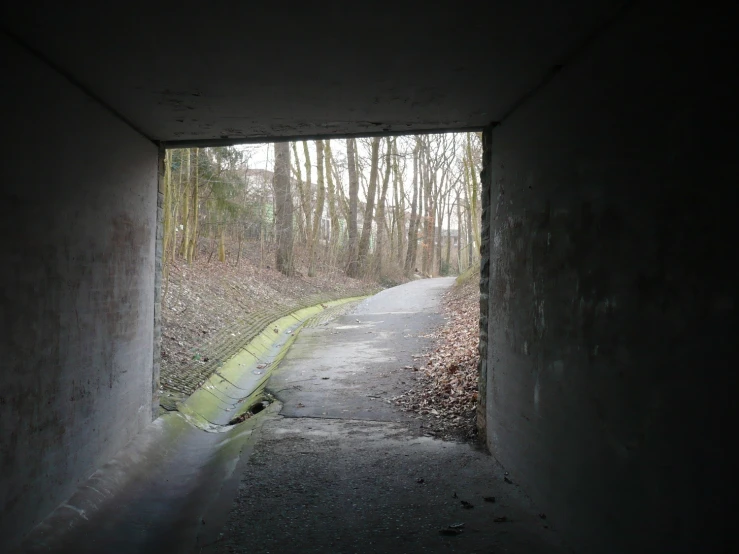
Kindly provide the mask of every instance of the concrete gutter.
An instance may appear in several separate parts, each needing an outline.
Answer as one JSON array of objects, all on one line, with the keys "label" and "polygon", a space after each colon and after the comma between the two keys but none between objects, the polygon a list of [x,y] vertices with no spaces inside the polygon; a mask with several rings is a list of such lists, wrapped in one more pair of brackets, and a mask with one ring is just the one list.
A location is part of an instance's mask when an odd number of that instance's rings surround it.
[{"label": "concrete gutter", "polygon": [[[225,519],[238,483],[238,477],[234,472],[241,458],[249,455],[253,440],[252,433],[258,431],[264,419],[249,417],[239,424],[229,424],[233,419],[249,411],[253,404],[261,399],[268,378],[287,352],[303,326],[324,312],[348,303],[361,300],[364,296],[336,300],[301,309],[272,323],[223,365],[191,396],[177,404],[177,410],[169,412],[154,421],[112,459],[81,484],[73,496],[58,507],[27,536],[19,552],[79,552],[79,544],[86,544],[89,552],[99,552],[98,546],[111,540],[110,533],[117,533],[115,539],[124,551],[141,552],[179,551],[180,545],[201,543],[206,537],[212,538],[223,523],[212,515],[217,511]],[[157,544],[149,534],[156,527],[167,537],[166,548]],[[280,404],[275,403],[264,410],[267,415],[276,413]],[[204,514],[209,510],[211,515],[206,526]]]},{"label": "concrete gutter", "polygon": [[322,311],[354,301],[358,301],[366,297],[352,297],[333,301],[301,309],[271,323],[235,355],[224,363],[201,387],[185,400],[177,404],[177,408],[192,425],[209,432],[224,432],[232,420],[246,414],[263,393],[263,388],[271,373],[277,366],[289,349],[303,325]]}]

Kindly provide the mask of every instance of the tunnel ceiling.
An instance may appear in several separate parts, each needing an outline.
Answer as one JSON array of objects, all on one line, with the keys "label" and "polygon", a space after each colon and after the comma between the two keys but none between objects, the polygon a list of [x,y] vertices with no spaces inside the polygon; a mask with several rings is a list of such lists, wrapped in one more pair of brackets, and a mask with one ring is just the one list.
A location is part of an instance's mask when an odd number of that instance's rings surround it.
[{"label": "tunnel ceiling", "polygon": [[490,1],[482,12],[465,3],[413,5],[345,2],[340,4],[306,2],[296,5],[273,2],[208,3],[183,1],[166,5],[117,3],[97,9],[62,1],[34,9],[31,2],[2,9],[4,30],[89,92],[148,137],[160,141],[256,140],[270,138],[476,128],[499,120],[606,20],[622,2],[598,1],[524,2]]}]

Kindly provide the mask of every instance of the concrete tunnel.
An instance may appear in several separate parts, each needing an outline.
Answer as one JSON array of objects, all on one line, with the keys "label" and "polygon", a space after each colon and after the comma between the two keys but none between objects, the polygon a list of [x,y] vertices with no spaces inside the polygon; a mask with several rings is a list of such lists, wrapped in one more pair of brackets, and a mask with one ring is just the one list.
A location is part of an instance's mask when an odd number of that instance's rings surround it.
[{"label": "concrete tunnel", "polygon": [[282,4],[119,4],[93,9],[72,3],[7,5],[2,8],[3,112],[1,317],[0,340],[0,544],[14,545],[153,419],[158,401],[161,195],[158,191],[159,165],[165,147],[475,129],[484,131],[480,421],[491,454],[519,475],[523,486],[578,552],[729,552],[736,541],[729,529],[734,496],[729,492],[728,437],[734,417],[736,314],[737,99],[735,25],[730,15],[707,5],[646,1],[527,1],[474,5]]}]

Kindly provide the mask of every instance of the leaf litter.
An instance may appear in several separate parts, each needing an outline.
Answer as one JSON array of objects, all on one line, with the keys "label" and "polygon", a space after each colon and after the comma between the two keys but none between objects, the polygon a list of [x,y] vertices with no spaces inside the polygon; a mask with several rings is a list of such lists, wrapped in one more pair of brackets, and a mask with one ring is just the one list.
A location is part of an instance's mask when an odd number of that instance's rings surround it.
[{"label": "leaf litter", "polygon": [[464,284],[456,287],[444,294],[442,304],[446,320],[445,324],[431,333],[433,345],[429,351],[421,356],[413,355],[420,362],[415,366],[404,366],[403,369],[420,371],[414,387],[394,398],[393,402],[404,411],[414,413],[423,420],[423,428],[427,433],[440,438],[456,440],[473,440],[477,439],[476,408],[478,395],[479,291],[477,280],[471,279]]}]

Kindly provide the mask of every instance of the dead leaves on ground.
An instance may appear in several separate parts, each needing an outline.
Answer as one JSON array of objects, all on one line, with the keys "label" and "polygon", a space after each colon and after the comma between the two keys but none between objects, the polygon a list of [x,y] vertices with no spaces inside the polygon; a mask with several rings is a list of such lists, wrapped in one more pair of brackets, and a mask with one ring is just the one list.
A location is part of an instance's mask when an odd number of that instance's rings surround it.
[{"label": "dead leaves on ground", "polygon": [[395,403],[405,411],[415,412],[427,420],[432,434],[440,434],[445,437],[460,436],[468,439],[476,436],[475,416],[478,391],[477,377],[479,332],[479,293],[475,282],[446,293],[444,300],[445,313],[448,319],[445,325],[432,334],[435,346],[425,355],[425,362],[421,367],[421,375],[417,386],[394,399]]}]

